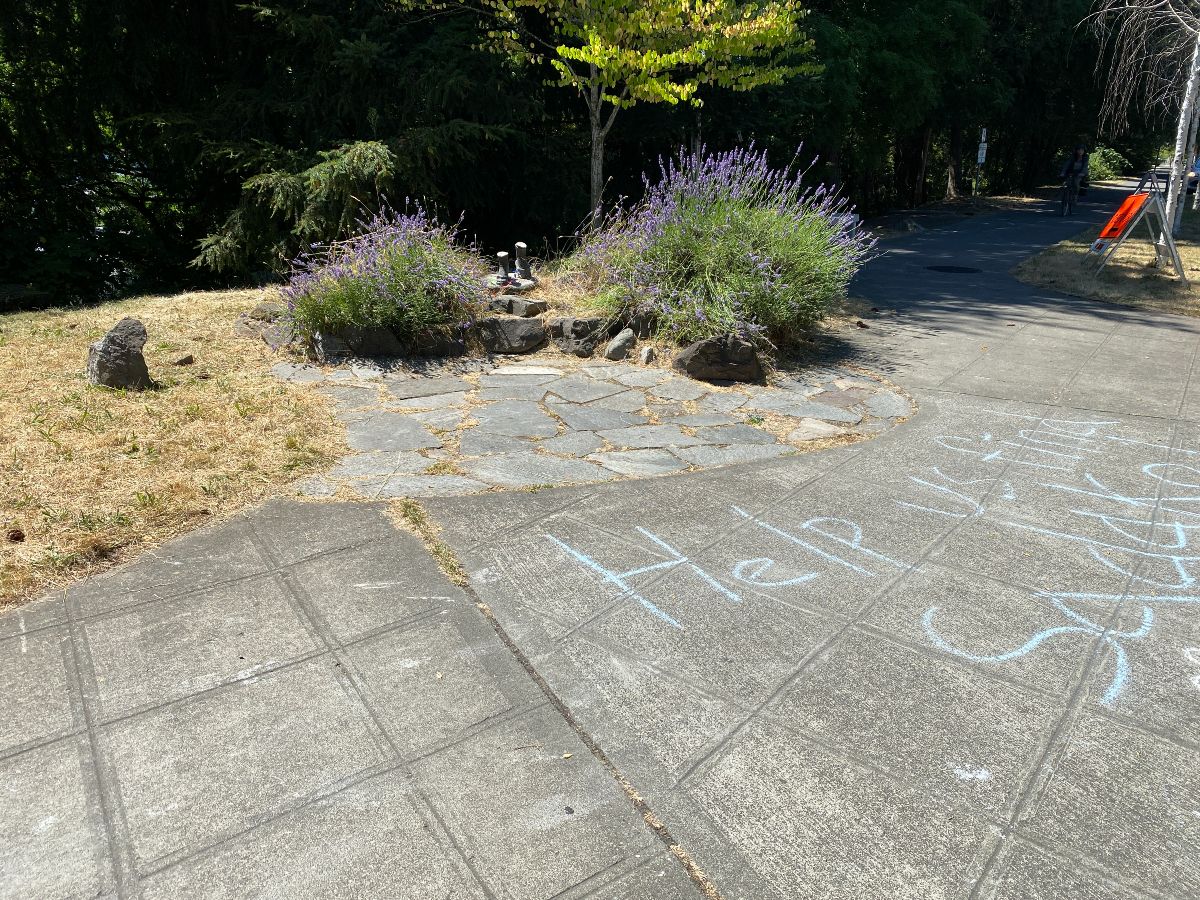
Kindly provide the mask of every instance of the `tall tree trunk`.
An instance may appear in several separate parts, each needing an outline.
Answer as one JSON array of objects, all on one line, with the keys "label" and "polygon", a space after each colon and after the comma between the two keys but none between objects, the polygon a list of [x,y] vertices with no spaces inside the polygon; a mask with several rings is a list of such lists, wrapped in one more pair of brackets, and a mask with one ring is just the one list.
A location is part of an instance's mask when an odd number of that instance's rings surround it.
[{"label": "tall tree trunk", "polygon": [[603,91],[598,81],[598,73],[594,65],[590,67],[591,82],[584,95],[588,105],[591,134],[590,183],[591,209],[594,214],[601,206],[604,184],[603,170],[605,141],[620,108],[619,103],[628,96],[628,88],[624,89],[607,116],[603,116],[604,96]]},{"label": "tall tree trunk", "polygon": [[1186,164],[1191,161],[1185,159],[1189,132],[1193,118],[1197,95],[1200,90],[1200,33],[1197,33],[1187,81],[1182,99],[1171,171],[1171,179],[1168,191],[1166,217],[1173,233],[1177,233],[1178,228],[1175,224],[1175,216],[1181,193],[1186,181]]},{"label": "tall tree trunk", "polygon": [[591,209],[594,213],[601,206],[604,183],[603,172],[604,148],[606,133],[599,126],[597,121],[592,122],[591,137],[590,178]]},{"label": "tall tree trunk", "polygon": [[954,200],[958,198],[958,193],[961,167],[962,145],[962,129],[956,125],[951,126],[948,152],[945,200]]},{"label": "tall tree trunk", "polygon": [[1200,112],[1200,103],[1196,103],[1189,125],[1183,171],[1183,182],[1172,225],[1172,234],[1179,234],[1184,210],[1186,205],[1186,193],[1188,181],[1187,173],[1191,170],[1191,163],[1196,157],[1196,143],[1198,120]]}]

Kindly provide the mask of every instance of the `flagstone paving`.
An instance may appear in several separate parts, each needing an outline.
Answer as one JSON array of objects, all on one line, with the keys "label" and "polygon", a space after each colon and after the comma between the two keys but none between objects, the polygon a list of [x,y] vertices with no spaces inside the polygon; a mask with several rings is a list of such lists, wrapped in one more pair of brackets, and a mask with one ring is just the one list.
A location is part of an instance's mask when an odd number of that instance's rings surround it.
[{"label": "flagstone paving", "polygon": [[466,361],[467,374],[414,374],[363,363],[331,369],[282,362],[274,369],[280,378],[312,385],[332,399],[336,414],[345,424],[353,453],[326,475],[301,482],[299,492],[306,496],[423,497],[651,477],[791,454],[835,438],[848,442],[876,436],[914,413],[913,404],[889,382],[849,367],[825,367],[778,379],[771,385],[718,386],[683,377],[671,369],[549,357],[547,363]]}]

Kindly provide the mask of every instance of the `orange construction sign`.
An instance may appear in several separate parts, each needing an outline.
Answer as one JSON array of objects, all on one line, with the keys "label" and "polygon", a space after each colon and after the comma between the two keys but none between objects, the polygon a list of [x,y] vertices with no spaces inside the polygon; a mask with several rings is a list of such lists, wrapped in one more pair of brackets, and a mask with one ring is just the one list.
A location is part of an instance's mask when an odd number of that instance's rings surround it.
[{"label": "orange construction sign", "polygon": [[1146,202],[1149,195],[1145,193],[1139,193],[1128,196],[1117,211],[1110,219],[1104,227],[1099,236],[1100,240],[1108,241],[1119,238],[1129,224],[1138,214]]}]

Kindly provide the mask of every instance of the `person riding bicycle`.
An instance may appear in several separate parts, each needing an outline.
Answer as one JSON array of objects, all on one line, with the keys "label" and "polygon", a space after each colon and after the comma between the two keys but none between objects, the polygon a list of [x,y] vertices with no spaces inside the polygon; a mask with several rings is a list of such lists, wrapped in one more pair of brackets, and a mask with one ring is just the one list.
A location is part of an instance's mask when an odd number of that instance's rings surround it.
[{"label": "person riding bicycle", "polygon": [[1088,179],[1088,169],[1089,163],[1088,154],[1084,145],[1079,144],[1063,165],[1059,176],[1063,181],[1063,214],[1073,213],[1075,204],[1079,195],[1081,186],[1085,186]]}]

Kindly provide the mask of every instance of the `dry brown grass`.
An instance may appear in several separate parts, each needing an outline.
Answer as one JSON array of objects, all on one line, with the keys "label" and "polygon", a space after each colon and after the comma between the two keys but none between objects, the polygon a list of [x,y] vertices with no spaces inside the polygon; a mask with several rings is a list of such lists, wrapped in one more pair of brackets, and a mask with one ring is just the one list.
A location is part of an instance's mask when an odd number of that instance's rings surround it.
[{"label": "dry brown grass", "polygon": [[1099,257],[1087,251],[1100,229],[1087,229],[1023,262],[1012,271],[1023,282],[1095,300],[1147,309],[1195,316],[1200,314],[1200,214],[1187,209],[1177,246],[1190,284],[1184,285],[1169,268],[1155,268],[1155,252],[1145,225],[1140,225],[1136,234],[1124,243],[1102,271],[1097,272]]},{"label": "dry brown grass", "polygon": [[[234,333],[236,314],[251,309],[262,296],[261,290],[137,298],[91,308],[8,314],[0,317],[0,376],[6,386],[0,400],[0,609],[99,569],[204,521],[228,515],[269,495],[297,477],[322,468],[344,451],[344,431],[317,392],[281,383],[268,370],[279,359],[260,341]],[[143,320],[150,336],[144,352],[159,389],[143,392],[114,391],[89,385],[84,374],[88,345],[126,314]],[[193,366],[175,366],[174,361],[187,352],[196,357]]]}]

